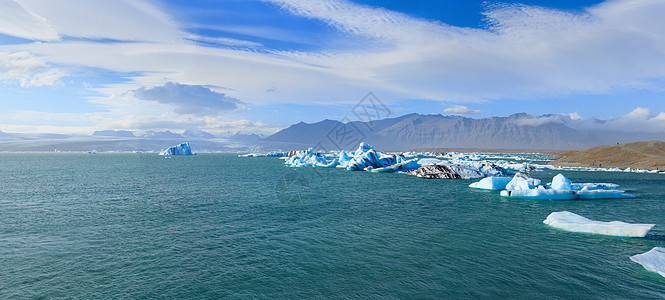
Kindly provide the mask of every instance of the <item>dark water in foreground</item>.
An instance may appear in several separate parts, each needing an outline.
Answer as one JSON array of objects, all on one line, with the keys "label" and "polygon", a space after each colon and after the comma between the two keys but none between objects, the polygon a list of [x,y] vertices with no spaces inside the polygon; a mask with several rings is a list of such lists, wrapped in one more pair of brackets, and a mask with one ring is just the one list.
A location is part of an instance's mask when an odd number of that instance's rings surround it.
[{"label": "dark water in foreground", "polygon": [[[68,297],[77,298],[347,298],[522,298],[665,299],[665,279],[630,261],[628,257],[665,244],[665,175],[616,173],[564,172],[573,182],[613,182],[639,197],[635,199],[580,201],[536,201],[503,199],[496,193],[468,189],[469,180],[427,180],[401,174],[376,174],[335,169],[288,168],[275,158],[239,158],[234,155],[212,154],[166,159],[153,154],[0,154],[0,192],[0,298]],[[550,212],[568,210],[595,220],[658,223],[646,239],[628,239],[564,232],[546,227],[542,222]],[[548,181],[556,173],[535,171],[534,176]]]}]

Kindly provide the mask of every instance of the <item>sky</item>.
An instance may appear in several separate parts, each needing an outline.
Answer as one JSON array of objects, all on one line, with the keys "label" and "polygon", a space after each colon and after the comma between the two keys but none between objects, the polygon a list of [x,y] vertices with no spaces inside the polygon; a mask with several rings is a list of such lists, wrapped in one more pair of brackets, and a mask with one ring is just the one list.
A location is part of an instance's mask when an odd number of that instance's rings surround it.
[{"label": "sky", "polygon": [[90,134],[97,130],[163,131],[203,130],[221,136],[238,132],[268,135],[297,122],[316,122],[324,119],[355,120],[354,109],[369,93],[386,108],[381,117],[394,117],[410,113],[456,115],[481,118],[524,112],[539,117],[532,123],[565,122],[581,127],[603,127],[630,132],[665,132],[665,6],[665,0],[523,0],[492,1],[266,0],[191,0],[116,0],[0,0],[0,132]]}]

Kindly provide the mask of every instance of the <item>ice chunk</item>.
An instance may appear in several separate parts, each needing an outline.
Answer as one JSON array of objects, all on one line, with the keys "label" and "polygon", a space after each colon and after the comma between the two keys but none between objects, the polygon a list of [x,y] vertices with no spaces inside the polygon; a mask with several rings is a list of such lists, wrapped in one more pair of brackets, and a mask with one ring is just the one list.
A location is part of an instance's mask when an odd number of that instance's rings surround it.
[{"label": "ice chunk", "polygon": [[527,190],[534,189],[541,184],[541,180],[532,178],[527,174],[523,172],[518,172],[509,183],[505,187],[506,190]]},{"label": "ice chunk", "polygon": [[625,237],[644,237],[655,224],[633,224],[616,221],[606,222],[594,221],[573,213],[566,211],[552,213],[542,222],[550,226],[568,231],[574,232],[589,233]]},{"label": "ice chunk", "polygon": [[552,189],[557,190],[571,190],[571,181],[563,175],[562,174],[558,174],[552,179],[552,183],[550,185]]},{"label": "ice chunk", "polygon": [[480,178],[485,176],[477,170],[466,168],[465,166],[454,164],[443,164],[441,165],[430,165],[421,167],[415,170],[411,170],[406,173],[410,175],[414,175],[422,178],[433,179],[437,178],[442,179],[461,179]]},{"label": "ice chunk", "polygon": [[376,152],[372,147],[364,143],[361,143],[358,149],[354,152],[354,156],[349,162],[347,166],[347,170],[369,170],[377,168],[381,168],[393,165],[402,162],[398,160],[398,156],[394,154],[391,155],[383,153]]},{"label": "ice chunk", "polygon": [[196,153],[193,153],[189,144],[189,143],[185,142],[175,146],[170,147],[158,154],[161,155],[196,155]]},{"label": "ice chunk", "polygon": [[288,158],[285,162],[286,166],[297,167],[303,167],[307,166],[314,167],[323,167],[332,168],[338,166],[338,160],[337,158],[330,160],[320,153],[316,152],[311,148],[297,155]]},{"label": "ice chunk", "polygon": [[420,166],[417,159],[413,159],[405,161],[390,166],[373,169],[371,169],[371,172],[378,173],[388,173],[401,171],[403,172],[411,170],[418,169]]},{"label": "ice chunk", "polygon": [[513,179],[510,177],[486,177],[477,182],[471,183],[469,187],[488,190],[502,190],[506,188],[506,185]]},{"label": "ice chunk", "polygon": [[442,163],[443,161],[439,159],[433,158],[423,158],[418,160],[418,163],[420,166],[435,165]]},{"label": "ice chunk", "polygon": [[579,199],[599,199],[622,198],[634,198],[634,196],[624,193],[624,191],[616,189],[600,189],[592,190],[585,186],[584,188],[577,192]]},{"label": "ice chunk", "polygon": [[635,255],[630,257],[631,260],[642,265],[646,270],[657,273],[665,278],[665,248],[659,247],[655,247],[649,251],[645,253]]},{"label": "ice chunk", "polygon": [[547,200],[566,200],[577,199],[578,197],[577,193],[573,191],[546,189],[542,186],[537,187],[539,188],[532,189],[504,190],[500,192],[500,196],[526,199]]}]

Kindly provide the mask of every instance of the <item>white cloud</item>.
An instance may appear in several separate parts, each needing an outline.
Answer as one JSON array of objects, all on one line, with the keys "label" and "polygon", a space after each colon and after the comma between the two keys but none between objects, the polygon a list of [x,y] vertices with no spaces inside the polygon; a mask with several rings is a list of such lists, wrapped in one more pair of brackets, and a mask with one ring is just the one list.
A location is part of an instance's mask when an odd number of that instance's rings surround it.
[{"label": "white cloud", "polygon": [[665,132],[665,112],[661,112],[656,115],[652,113],[651,109],[642,107],[636,107],[635,109],[615,119],[603,120],[599,120],[594,118],[582,119],[577,113],[548,115],[521,119],[516,120],[518,125],[527,126],[539,126],[549,124],[563,124],[574,129],[604,131],[610,131],[628,133],[661,133]]},{"label": "white cloud", "polygon": [[35,40],[55,40],[59,39],[57,31],[53,29],[47,20],[41,16],[26,10],[18,3],[13,0],[0,0],[0,33],[12,36]]},{"label": "white cloud", "polygon": [[482,112],[479,110],[473,110],[468,108],[468,107],[460,105],[453,105],[455,106],[444,109],[444,113],[450,114],[461,115],[470,115],[479,114]]},{"label": "white cloud", "polygon": [[[124,93],[144,87],[161,86],[168,82],[178,82],[184,85],[229,87],[225,95],[252,104],[281,103],[355,103],[371,89],[388,104],[407,99],[426,99],[462,102],[505,99],[538,98],[579,93],[609,93],[622,89],[662,89],[665,81],[665,27],[665,2],[654,0],[612,0],[575,13],[522,5],[493,6],[485,13],[490,25],[487,29],[460,28],[379,8],[357,4],[343,0],[270,0],[290,13],[323,22],[339,30],[340,35],[330,37],[343,46],[332,50],[300,51],[268,49],[254,42],[222,37],[193,36],[182,29],[193,27],[178,22],[150,2],[122,0],[116,1],[93,0],[89,1],[0,0],[0,27],[0,33],[49,42],[0,46],[0,80],[18,82],[24,86],[56,84],[64,74],[48,65],[94,68],[133,74],[129,81],[95,88],[101,95],[91,101],[105,105],[114,116],[135,115],[140,124],[139,116],[155,116],[159,119],[173,119],[174,106],[161,103],[146,103],[120,97]],[[227,30],[262,36],[282,29],[229,26]],[[661,115],[648,117],[640,117],[656,124]],[[579,115],[571,114],[565,118],[581,122]],[[132,42],[98,42],[98,38]],[[15,61],[16,52],[28,61]],[[226,45],[232,48],[214,47],[205,43]],[[289,35],[281,32],[280,40]],[[206,127],[210,123],[196,123]],[[72,40],[64,37],[84,38]]]},{"label": "white cloud", "polygon": [[54,68],[49,67],[44,60],[33,56],[26,52],[16,52],[12,53],[6,52],[0,52],[0,81],[13,82],[18,82],[23,87],[46,86],[62,84],[60,79],[67,75],[64,71]]},{"label": "white cloud", "polygon": [[65,36],[95,39],[109,39],[125,41],[146,41],[175,42],[182,36],[178,24],[159,8],[146,1],[118,0],[111,1],[99,0],[87,0],[83,1],[71,0],[52,1],[48,0],[16,0],[20,5],[20,7],[31,14],[43,17],[50,26],[61,36]]},{"label": "white cloud", "polygon": [[566,114],[571,120],[580,120],[583,118],[576,112],[572,112],[574,113],[570,113]]}]

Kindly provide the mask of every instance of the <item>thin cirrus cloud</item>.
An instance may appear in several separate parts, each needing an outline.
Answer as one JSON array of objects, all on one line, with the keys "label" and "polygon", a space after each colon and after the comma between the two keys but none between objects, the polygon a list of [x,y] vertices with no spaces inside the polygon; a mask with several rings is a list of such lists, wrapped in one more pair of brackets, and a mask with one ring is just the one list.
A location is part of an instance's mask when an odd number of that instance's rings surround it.
[{"label": "thin cirrus cloud", "polygon": [[196,85],[187,85],[178,83],[168,82],[162,86],[153,87],[148,89],[142,87],[133,91],[133,93],[139,100],[153,101],[174,106],[174,112],[181,114],[212,115],[233,110],[239,107],[243,103],[237,99],[218,92],[212,91],[210,88]]}]

